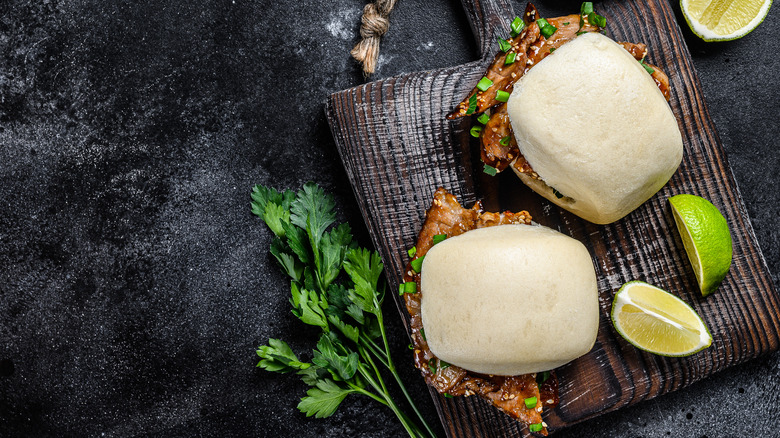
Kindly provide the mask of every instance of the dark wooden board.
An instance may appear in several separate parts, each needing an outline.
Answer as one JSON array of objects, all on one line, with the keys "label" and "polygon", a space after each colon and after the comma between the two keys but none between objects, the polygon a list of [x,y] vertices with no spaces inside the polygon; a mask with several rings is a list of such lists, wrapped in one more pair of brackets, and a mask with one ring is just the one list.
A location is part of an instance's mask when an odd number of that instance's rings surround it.
[{"label": "dark wooden board", "polygon": [[[672,87],[671,104],[683,134],[685,153],[680,169],[660,192],[629,216],[613,224],[598,227],[564,211],[536,195],[507,172],[494,178],[485,176],[469,136],[470,120],[448,122],[443,116],[475,85],[494,55],[496,37],[509,35],[508,24],[516,14],[506,0],[463,0],[480,52],[480,61],[435,71],[418,72],[374,82],[331,95],[327,102],[327,117],[374,244],[384,260],[391,290],[398,285],[406,259],[405,250],[413,244],[436,187],[443,186],[452,192],[467,206],[481,198],[489,209],[527,209],[537,221],[582,241],[591,252],[599,281],[601,320],[597,342],[591,353],[559,369],[561,405],[544,416],[551,431],[682,388],[716,372],[779,348],[780,303],[721,144],[706,107],[698,78],[669,4],[664,0],[605,1],[597,4],[597,10],[608,18],[608,34],[616,40],[644,42],[649,46],[648,61],[661,67],[670,77]],[[678,295],[695,308],[713,333],[713,346],[688,358],[660,357],[637,350],[617,335],[608,318],[613,295],[624,282],[637,279],[644,280]],[[669,210],[666,198],[681,193],[697,194],[711,200],[724,214],[730,225],[734,242],[733,267],[717,293],[702,299]],[[445,428],[449,436],[524,436],[526,429],[478,397],[448,399],[431,392]],[[398,310],[407,319],[402,301],[393,293]]]}]

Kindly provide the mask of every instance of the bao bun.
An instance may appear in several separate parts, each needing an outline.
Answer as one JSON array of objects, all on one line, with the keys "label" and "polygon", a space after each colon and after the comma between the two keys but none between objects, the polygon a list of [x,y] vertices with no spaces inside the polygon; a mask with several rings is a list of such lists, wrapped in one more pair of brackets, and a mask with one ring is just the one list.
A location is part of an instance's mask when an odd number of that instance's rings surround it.
[{"label": "bao bun", "polygon": [[428,346],[439,359],[477,373],[499,375],[518,375],[554,369],[590,351],[595,342],[599,320],[598,296],[595,271],[588,251],[580,242],[556,231],[538,225],[502,225],[472,230],[439,243],[428,251],[422,265],[421,292],[421,316]]},{"label": "bao bun", "polygon": [[[521,153],[541,179],[533,179],[529,175],[517,172],[524,183],[554,203],[593,223],[604,224],[616,221],[637,208],[665,185],[680,164],[683,150],[682,138],[675,118],[663,95],[642,65],[617,43],[599,33],[587,33],[562,46],[531,69],[516,83],[508,102],[508,114]],[[555,196],[554,187],[563,197]]]}]

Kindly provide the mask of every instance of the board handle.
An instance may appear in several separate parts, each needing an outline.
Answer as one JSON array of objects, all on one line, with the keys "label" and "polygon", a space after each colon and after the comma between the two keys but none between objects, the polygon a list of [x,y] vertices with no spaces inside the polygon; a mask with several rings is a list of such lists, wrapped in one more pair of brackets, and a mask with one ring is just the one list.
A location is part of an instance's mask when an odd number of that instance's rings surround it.
[{"label": "board handle", "polygon": [[495,48],[491,49],[499,37],[503,38],[507,38],[510,32],[509,25],[511,20],[514,15],[514,11],[508,0],[461,0],[477,43],[480,59],[488,56],[492,57],[495,52]]}]

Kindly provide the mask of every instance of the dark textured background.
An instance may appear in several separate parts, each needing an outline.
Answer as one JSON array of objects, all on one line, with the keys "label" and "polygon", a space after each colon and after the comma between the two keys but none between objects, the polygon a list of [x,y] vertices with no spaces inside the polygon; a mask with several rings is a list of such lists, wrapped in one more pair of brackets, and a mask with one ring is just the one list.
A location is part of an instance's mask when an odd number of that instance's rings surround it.
[{"label": "dark textured background", "polygon": [[[249,211],[249,191],[255,183],[295,189],[312,179],[336,195],[341,219],[350,221],[364,246],[370,244],[324,117],[323,102],[329,93],[361,83],[362,77],[347,52],[354,46],[363,0],[314,2],[162,0],[126,1],[3,0],[0,4],[0,364],[0,436],[388,436],[404,434],[389,411],[359,398],[349,398],[335,416],[323,420],[307,419],[294,408],[306,387],[296,378],[255,370],[254,348],[271,337],[285,338],[299,354],[311,347],[317,336],[289,314],[286,281],[268,256],[269,232]],[[707,45],[685,32],[716,127],[721,137],[776,285],[780,270],[778,114],[778,7],[774,8],[764,24],[743,40]],[[780,436],[780,355],[773,354],[718,374],[686,389],[560,432],[559,437]],[[377,78],[465,63],[477,57],[469,26],[458,2],[401,0],[391,16],[391,30],[384,39]],[[407,340],[393,305],[385,307],[397,362],[404,364],[403,375],[431,422],[438,423],[426,388],[409,363]],[[580,2],[538,1],[542,13],[554,15],[575,11]]]}]

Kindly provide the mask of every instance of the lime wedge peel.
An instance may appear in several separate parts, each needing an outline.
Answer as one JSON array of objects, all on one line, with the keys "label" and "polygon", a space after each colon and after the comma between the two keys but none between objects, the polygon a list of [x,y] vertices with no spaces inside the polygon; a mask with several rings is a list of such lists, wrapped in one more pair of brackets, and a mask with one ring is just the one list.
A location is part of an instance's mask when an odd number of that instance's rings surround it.
[{"label": "lime wedge peel", "polygon": [[687,255],[696,277],[702,295],[706,296],[715,291],[727,275],[732,263],[733,245],[727,221],[716,207],[707,200],[698,196],[686,194],[681,194],[669,198],[674,219]]},{"label": "lime wedge peel", "polygon": [[712,337],[706,325],[693,308],[677,297],[661,289],[641,281],[632,281],[623,285],[614,298],[611,313],[611,318],[616,331],[627,341],[639,349],[660,355],[675,357],[688,356],[709,347],[712,342]]},{"label": "lime wedge peel", "polygon": [[728,41],[737,39],[745,36],[761,24],[767,15],[773,0],[680,0],[680,6],[686,21],[693,32],[705,41]]}]

